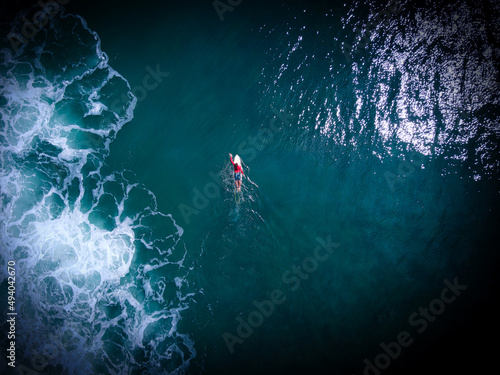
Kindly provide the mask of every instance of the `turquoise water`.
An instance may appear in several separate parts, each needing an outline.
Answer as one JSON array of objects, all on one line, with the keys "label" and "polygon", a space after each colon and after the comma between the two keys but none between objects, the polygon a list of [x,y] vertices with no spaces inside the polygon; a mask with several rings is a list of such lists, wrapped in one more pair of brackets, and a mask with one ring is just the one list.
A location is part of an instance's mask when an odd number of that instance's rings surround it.
[{"label": "turquoise water", "polygon": [[[486,362],[493,352],[482,344],[480,361],[475,346],[487,331],[494,337],[492,306],[497,287],[499,203],[498,120],[498,3],[469,4],[399,3],[310,4],[298,1],[277,3],[237,1],[220,18],[212,2],[149,4],[110,1],[105,4],[74,1],[55,11],[43,29],[28,38],[22,31],[24,14],[29,22],[41,6],[37,4],[22,14],[15,6],[3,15],[0,86],[2,299],[7,300],[7,261],[16,262],[17,367],[47,374],[151,374],[334,373],[341,374],[430,372]],[[228,153],[241,155],[246,176],[241,195],[235,194]],[[393,348],[393,359],[384,353],[383,343]],[[10,33],[25,37],[26,43],[17,44]],[[388,345],[399,339],[400,352]],[[0,360],[2,371],[14,371]]]}]

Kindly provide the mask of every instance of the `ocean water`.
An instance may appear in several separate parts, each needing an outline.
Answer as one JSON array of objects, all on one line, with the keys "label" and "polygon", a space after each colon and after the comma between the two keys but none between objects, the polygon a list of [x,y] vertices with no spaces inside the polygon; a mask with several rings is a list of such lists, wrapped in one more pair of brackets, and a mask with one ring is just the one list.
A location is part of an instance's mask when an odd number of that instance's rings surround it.
[{"label": "ocean water", "polygon": [[[1,18],[0,81],[0,217],[2,332],[10,332],[9,312],[15,311],[15,369],[4,355],[0,360],[1,373],[42,374],[280,374],[284,373],[375,374],[440,373],[469,368],[479,371],[494,363],[495,349],[483,340],[498,337],[493,306],[498,291],[499,193],[499,44],[500,6],[497,1],[445,3],[432,1],[354,2],[349,3],[292,1],[152,2],[100,2],[70,0],[49,7],[37,2],[3,2]],[[229,153],[242,157],[245,174],[241,194],[235,193]],[[10,277],[15,262],[15,303],[8,304]],[[12,345],[6,335],[1,335],[2,350]],[[31,25],[38,18],[42,28]]]}]

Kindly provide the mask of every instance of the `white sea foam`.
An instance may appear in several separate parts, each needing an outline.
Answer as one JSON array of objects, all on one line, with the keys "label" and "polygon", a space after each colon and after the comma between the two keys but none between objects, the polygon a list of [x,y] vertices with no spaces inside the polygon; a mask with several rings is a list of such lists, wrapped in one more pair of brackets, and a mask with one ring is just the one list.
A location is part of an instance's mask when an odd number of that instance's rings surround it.
[{"label": "white sea foam", "polygon": [[[17,310],[22,322],[18,327],[19,344],[25,353],[24,362],[29,363],[34,350],[40,353],[47,352],[47,345],[54,349],[45,373],[59,373],[55,366],[62,366],[66,374],[105,373],[128,374],[134,369],[145,369],[150,373],[185,372],[197,352],[189,335],[177,332],[177,325],[193,294],[180,291],[187,273],[185,262],[186,251],[180,242],[183,231],[170,216],[157,211],[154,194],[141,186],[125,171],[105,172],[104,159],[117,132],[132,119],[136,101],[126,80],[108,65],[108,57],[101,51],[99,37],[89,29],[82,18],[71,15],[59,15],[53,19],[42,47],[28,44],[15,57],[9,49],[1,49],[0,94],[6,102],[0,109],[0,243],[2,247],[0,265],[15,259],[17,270]],[[112,112],[109,103],[124,94],[130,98],[125,109]],[[166,301],[164,293],[167,288],[176,288],[175,299]],[[136,196],[149,197],[148,204],[139,205]],[[61,57],[57,62],[47,58],[48,53],[58,53]],[[6,267],[1,267],[2,282],[6,277]],[[103,90],[112,93],[110,98],[100,94]]]}]

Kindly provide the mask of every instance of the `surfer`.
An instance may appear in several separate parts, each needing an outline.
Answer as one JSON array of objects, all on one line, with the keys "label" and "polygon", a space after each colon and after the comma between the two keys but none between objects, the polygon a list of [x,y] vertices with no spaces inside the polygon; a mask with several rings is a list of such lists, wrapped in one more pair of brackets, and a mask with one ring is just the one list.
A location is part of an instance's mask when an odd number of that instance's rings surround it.
[{"label": "surfer", "polygon": [[[241,182],[242,176],[244,173],[241,165],[238,164],[238,162],[233,162],[232,154],[230,152],[229,154],[231,163],[233,164],[234,168],[234,172],[235,184],[238,192],[239,191],[241,190]],[[240,160],[238,156],[237,155],[235,159],[238,161]]]}]

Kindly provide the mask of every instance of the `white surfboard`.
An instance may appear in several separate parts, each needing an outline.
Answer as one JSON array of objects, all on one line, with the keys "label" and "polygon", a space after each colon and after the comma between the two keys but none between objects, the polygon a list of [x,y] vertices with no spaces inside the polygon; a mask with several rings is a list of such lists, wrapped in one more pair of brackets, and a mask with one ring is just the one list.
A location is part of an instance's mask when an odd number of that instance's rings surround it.
[{"label": "white surfboard", "polygon": [[237,165],[242,166],[242,163],[240,157],[237,155],[236,155],[233,160],[233,162],[239,164]]}]

